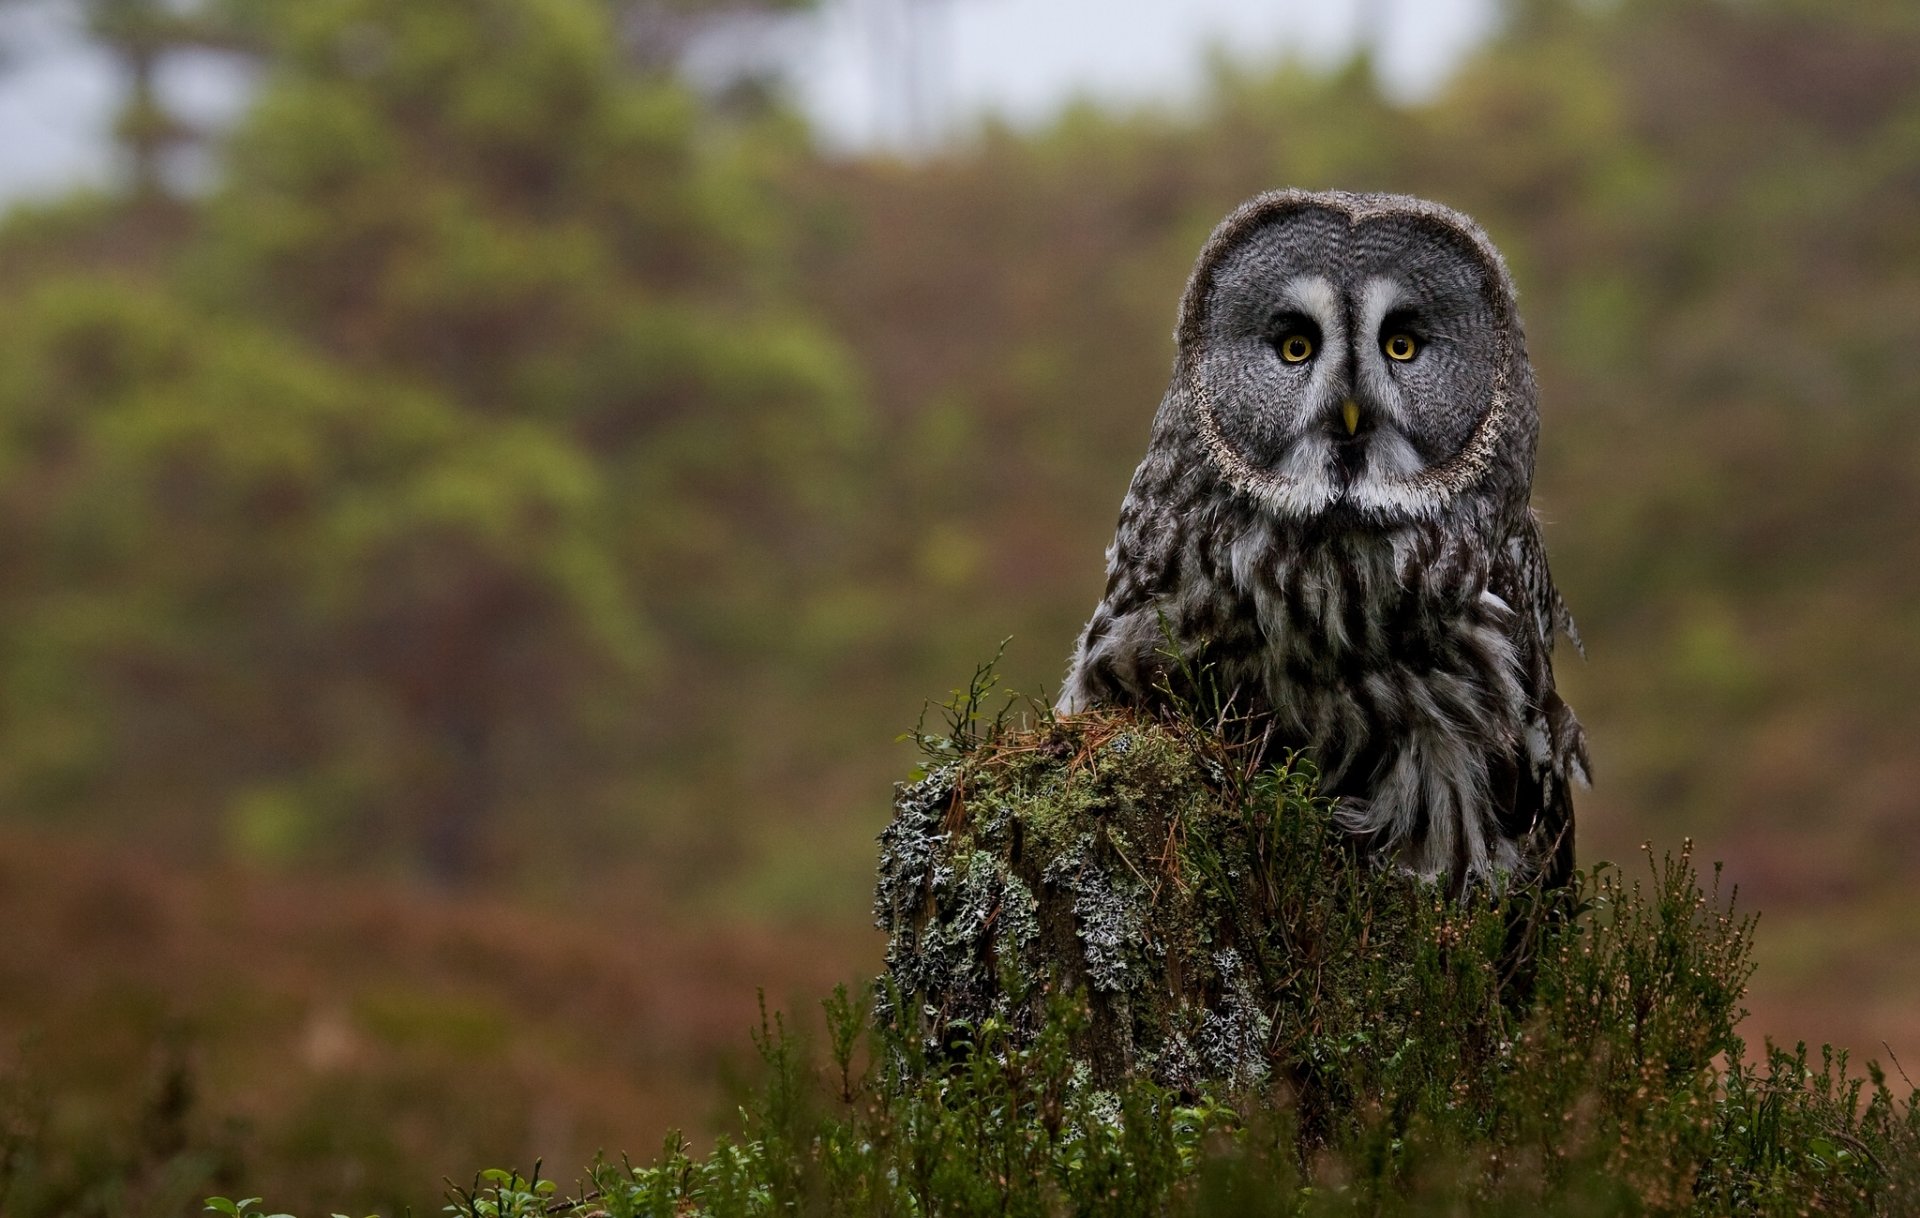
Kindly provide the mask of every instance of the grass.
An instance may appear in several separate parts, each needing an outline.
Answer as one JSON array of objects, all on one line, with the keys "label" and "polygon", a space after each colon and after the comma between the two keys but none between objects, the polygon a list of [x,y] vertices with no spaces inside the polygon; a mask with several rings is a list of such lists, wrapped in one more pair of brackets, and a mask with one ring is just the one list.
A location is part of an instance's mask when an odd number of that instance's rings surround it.
[{"label": "grass", "polygon": [[[1920,1212],[1920,1092],[1900,1097],[1878,1065],[1858,1074],[1843,1055],[1769,1046],[1752,1063],[1738,1030],[1754,925],[1681,848],[1632,875],[1600,864],[1561,897],[1477,892],[1457,901],[1354,857],[1298,759],[1263,765],[1190,722],[1102,716],[982,723],[975,698],[929,747],[926,775],[903,789],[883,855],[879,913],[893,935],[889,970],[866,1003],[842,989],[824,1003],[824,1035],[764,1014],[755,1041],[765,1072],[732,1133],[701,1154],[677,1134],[644,1163],[599,1161],[566,1195],[550,1181],[495,1169],[448,1195],[457,1217],[750,1215],[1891,1214]],[[1111,934],[1116,900],[1131,912]]]}]

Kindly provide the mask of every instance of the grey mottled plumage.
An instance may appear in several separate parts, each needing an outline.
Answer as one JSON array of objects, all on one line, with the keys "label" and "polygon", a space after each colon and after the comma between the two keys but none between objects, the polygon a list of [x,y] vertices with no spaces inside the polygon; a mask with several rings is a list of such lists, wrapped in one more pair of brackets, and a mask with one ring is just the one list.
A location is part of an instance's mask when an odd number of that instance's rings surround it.
[{"label": "grey mottled plumage", "polygon": [[1462,214],[1406,196],[1280,191],[1256,197],[1223,220],[1199,256],[1179,309],[1175,370],[1109,548],[1107,591],[1076,646],[1060,709],[1151,703],[1198,671],[1231,706],[1317,758],[1342,822],[1386,859],[1456,885],[1509,873],[1561,882],[1572,866],[1572,781],[1585,779],[1585,745],[1578,722],[1554,689],[1554,634],[1574,628],[1550,576],[1530,493],[1539,417],[1510,275],[1486,235]]}]

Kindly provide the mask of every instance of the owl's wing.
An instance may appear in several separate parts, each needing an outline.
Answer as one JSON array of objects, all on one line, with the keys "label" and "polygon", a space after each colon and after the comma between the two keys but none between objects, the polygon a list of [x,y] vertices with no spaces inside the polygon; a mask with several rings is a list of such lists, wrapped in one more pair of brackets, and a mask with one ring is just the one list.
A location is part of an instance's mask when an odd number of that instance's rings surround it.
[{"label": "owl's wing", "polygon": [[1584,742],[1566,747],[1566,735],[1580,736],[1579,727],[1566,704],[1550,687],[1539,696],[1541,705],[1529,713],[1522,738],[1514,752],[1496,759],[1489,768],[1489,793],[1498,825],[1508,838],[1526,843],[1526,853],[1538,861],[1540,880],[1550,888],[1566,883],[1574,867],[1574,827],[1573,784],[1584,781]]},{"label": "owl's wing", "polygon": [[1156,442],[1136,472],[1123,503],[1113,540],[1107,551],[1107,583],[1103,596],[1077,642],[1057,709],[1069,713],[1098,705],[1138,705],[1152,703],[1168,673],[1170,651],[1177,650],[1185,624],[1180,607],[1199,608],[1211,599],[1203,593],[1220,587],[1207,543],[1213,517],[1206,505],[1214,497],[1200,461],[1180,457],[1180,448]]},{"label": "owl's wing", "polygon": [[1529,511],[1522,527],[1507,543],[1505,559],[1493,572],[1497,592],[1518,610],[1513,630],[1528,702],[1521,714],[1521,736],[1514,754],[1492,766],[1491,794],[1502,830],[1512,838],[1529,840],[1541,865],[1542,879],[1551,887],[1564,883],[1573,871],[1574,821],[1572,786],[1589,782],[1590,765],[1584,732],[1574,714],[1555,688],[1553,657],[1556,634],[1565,633],[1578,650],[1581,646],[1573,620],[1552,580],[1537,518]]}]

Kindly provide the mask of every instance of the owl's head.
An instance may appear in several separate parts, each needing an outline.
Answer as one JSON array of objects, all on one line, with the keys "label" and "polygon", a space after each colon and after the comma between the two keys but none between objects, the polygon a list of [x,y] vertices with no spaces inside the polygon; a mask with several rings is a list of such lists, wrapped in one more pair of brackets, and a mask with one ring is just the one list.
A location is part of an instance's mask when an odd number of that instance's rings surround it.
[{"label": "owl's head", "polygon": [[1175,392],[1171,401],[1225,480],[1285,519],[1333,516],[1374,525],[1435,515],[1469,493],[1526,500],[1537,430],[1532,385],[1509,274],[1493,245],[1470,219],[1436,204],[1403,196],[1282,191],[1256,197],[1223,221],[1201,253],[1180,306]]}]

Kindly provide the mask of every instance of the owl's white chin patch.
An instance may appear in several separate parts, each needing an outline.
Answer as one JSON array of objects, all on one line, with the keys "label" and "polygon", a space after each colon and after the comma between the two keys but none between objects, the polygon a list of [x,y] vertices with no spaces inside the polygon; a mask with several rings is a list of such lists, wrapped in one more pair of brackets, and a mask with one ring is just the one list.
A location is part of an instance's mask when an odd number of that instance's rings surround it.
[{"label": "owl's white chin patch", "polygon": [[1311,519],[1337,507],[1356,509],[1364,513],[1396,517],[1425,514],[1434,508],[1431,494],[1422,492],[1413,480],[1427,468],[1412,444],[1394,428],[1382,427],[1365,442],[1364,455],[1350,473],[1336,441],[1318,434],[1299,435],[1280,462],[1258,473],[1242,464],[1234,481],[1241,489],[1255,495],[1276,515],[1284,519]]},{"label": "owl's white chin patch", "polygon": [[1373,433],[1368,442],[1368,451],[1362,477],[1356,482],[1356,486],[1374,482],[1409,477],[1424,471],[1426,466],[1410,441],[1395,427],[1382,427]]},{"label": "owl's white chin patch", "polygon": [[1432,494],[1421,490],[1415,478],[1426,471],[1427,466],[1409,440],[1395,428],[1382,427],[1369,439],[1366,459],[1357,476],[1345,490],[1344,500],[1353,506],[1366,511],[1398,516],[1424,513],[1433,509]]},{"label": "owl's white chin patch", "polygon": [[1312,515],[1324,510],[1340,498],[1345,489],[1339,475],[1332,442],[1319,435],[1305,435],[1293,443],[1268,484],[1269,504],[1282,515]]}]

